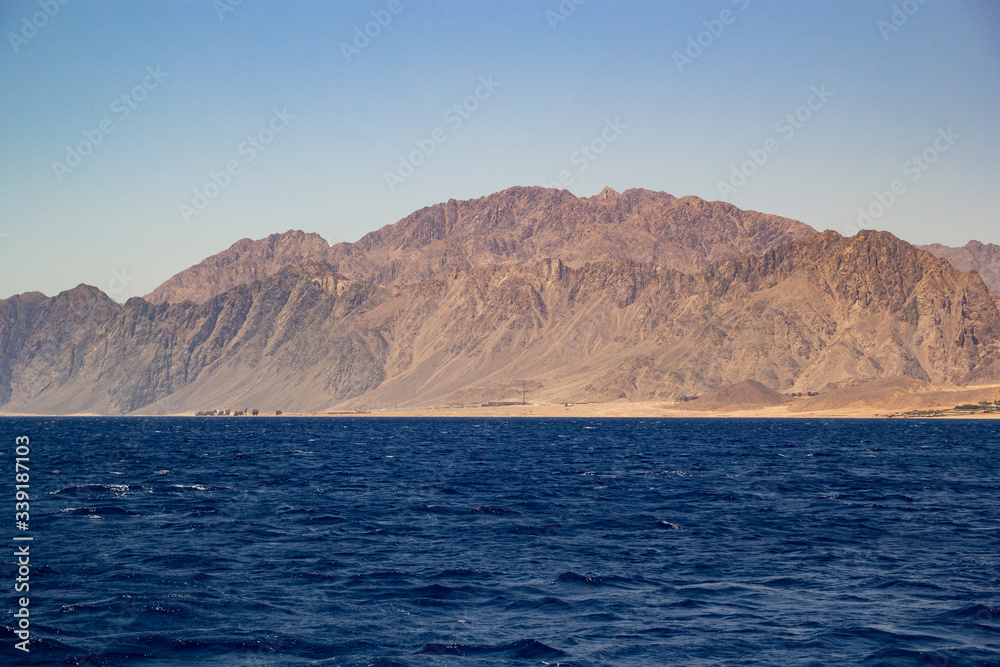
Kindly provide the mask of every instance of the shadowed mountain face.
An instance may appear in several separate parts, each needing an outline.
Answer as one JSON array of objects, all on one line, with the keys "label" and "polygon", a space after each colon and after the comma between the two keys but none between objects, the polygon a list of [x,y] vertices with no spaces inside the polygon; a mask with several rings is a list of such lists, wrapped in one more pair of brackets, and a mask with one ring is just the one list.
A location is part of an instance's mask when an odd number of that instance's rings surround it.
[{"label": "shadowed mountain face", "polygon": [[[468,259],[485,237],[455,244],[454,254],[471,266],[443,270],[419,280],[428,265],[402,262],[378,278],[348,277],[326,262],[308,262],[230,289],[201,303],[152,304],[137,297],[120,306],[95,289],[83,286],[50,299],[30,293],[0,302],[0,405],[5,411],[147,413],[253,407],[267,411],[428,405],[517,399],[524,381],[533,399],[566,402],[664,399],[705,394],[718,387],[753,381],[772,391],[822,391],[884,377],[906,377],[938,383],[1000,382],[1000,311],[982,280],[886,233],[865,231],[847,240],[832,231],[691,270],[623,257],[573,266],[556,259],[488,264]],[[395,248],[399,259],[434,245],[413,215],[408,228],[381,230],[361,248]],[[750,224],[746,238],[769,235]],[[662,200],[664,206],[682,205],[683,200]]]},{"label": "shadowed mountain face", "polygon": [[26,305],[22,296],[0,302],[0,344],[11,369],[0,378],[7,380],[0,388],[8,409],[48,413],[92,412],[118,414],[140,410],[162,415],[209,401],[213,409],[232,408],[244,401],[270,404],[272,396],[281,396],[283,404],[323,408],[328,402],[345,399],[373,388],[385,378],[380,363],[371,355],[381,347],[378,340],[367,340],[353,325],[354,314],[371,308],[383,295],[369,284],[353,284],[340,278],[327,264],[310,263],[228,291],[203,303],[153,304],[136,297],[119,306],[93,288],[82,286],[41,302],[34,295]]},{"label": "shadowed mountain face", "polygon": [[977,241],[971,241],[962,247],[957,248],[934,244],[922,246],[920,248],[927,250],[936,256],[946,259],[957,269],[964,272],[977,271],[991,290],[996,294],[1000,294],[1000,246],[993,244],[984,244]]},{"label": "shadowed mountain face", "polygon": [[245,240],[170,279],[145,298],[154,303],[177,303],[189,299],[200,303],[237,285],[265,278],[284,268],[310,260],[326,260],[345,276],[386,285],[415,283],[453,270],[516,263],[531,263],[558,256],[566,265],[576,267],[588,262],[622,260],[650,263],[691,273],[715,261],[744,254],[760,254],[785,243],[815,234],[811,227],[789,219],[742,210],[722,202],[708,202],[694,197],[676,198],[668,194],[635,189],[619,194],[608,188],[595,197],[579,198],[564,190],[516,187],[477,200],[451,201],[422,209],[398,222],[368,234],[355,243],[339,243],[330,248],[320,236],[293,230],[258,241]]}]

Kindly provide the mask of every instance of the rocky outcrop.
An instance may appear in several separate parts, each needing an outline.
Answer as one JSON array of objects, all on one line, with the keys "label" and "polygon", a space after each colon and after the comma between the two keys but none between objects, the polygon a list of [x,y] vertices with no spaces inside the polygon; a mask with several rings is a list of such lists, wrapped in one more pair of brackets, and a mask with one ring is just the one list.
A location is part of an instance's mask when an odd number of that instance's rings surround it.
[{"label": "rocky outcrop", "polygon": [[1000,246],[993,244],[984,244],[977,241],[971,241],[963,247],[957,248],[936,244],[920,246],[936,256],[946,259],[957,269],[964,272],[977,271],[991,290],[996,294],[1000,294]]},{"label": "rocky outcrop", "polygon": [[136,412],[172,413],[193,406],[209,409],[271,405],[271,396],[281,396],[280,406],[320,409],[332,400],[343,400],[372,389],[386,378],[377,354],[380,342],[356,323],[357,316],[380,301],[381,292],[369,285],[347,282],[326,264],[313,264],[283,271],[266,279],[237,287],[204,303],[154,304],[137,297],[120,306],[92,287],[82,286],[43,301],[33,295],[26,306],[22,297],[0,302],[0,314],[19,307],[31,315],[0,321],[0,341],[6,342],[3,359],[9,369],[0,379],[5,411],[60,414],[86,412],[117,414]]},{"label": "rocky outcrop", "polygon": [[261,240],[242,239],[225,251],[209,258],[169,279],[144,298],[151,303],[180,303],[187,300],[202,303],[237,286],[251,283],[277,273],[288,266],[295,266],[311,260],[325,260],[329,251],[328,243],[317,234],[291,230],[282,234],[273,234]]},{"label": "rocky outcrop", "polygon": [[426,280],[450,271],[517,263],[531,263],[558,256],[569,267],[597,261],[624,260],[651,263],[691,273],[715,261],[743,254],[756,254],[815,233],[811,227],[789,219],[739,209],[725,202],[708,202],[695,197],[675,198],[669,194],[635,189],[620,194],[608,188],[596,197],[578,198],[566,191],[532,187],[518,187],[467,202],[453,200],[420,210],[398,222],[368,234],[355,243],[339,243],[329,247],[319,235],[292,231],[255,242],[246,239],[170,279],[145,298],[154,303],[192,301],[200,303],[233,287],[262,279],[288,266],[311,260],[325,260],[349,277],[386,285],[400,285]]}]

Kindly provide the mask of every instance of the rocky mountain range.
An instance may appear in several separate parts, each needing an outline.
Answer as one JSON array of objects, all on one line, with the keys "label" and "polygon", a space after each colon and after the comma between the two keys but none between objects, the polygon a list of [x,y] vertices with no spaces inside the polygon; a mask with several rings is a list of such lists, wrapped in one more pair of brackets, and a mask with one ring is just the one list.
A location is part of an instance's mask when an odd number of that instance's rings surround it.
[{"label": "rocky mountain range", "polygon": [[920,246],[924,249],[939,257],[946,259],[957,269],[964,272],[977,271],[993,292],[1000,294],[1000,246],[993,244],[984,244],[977,241],[971,241],[964,246],[959,248],[935,244]]},{"label": "rocky mountain range", "polygon": [[[317,235],[291,231],[258,241],[245,240],[168,280],[150,295],[118,304],[95,288],[82,285],[52,298],[32,292],[0,301],[0,411],[42,413],[158,414],[249,407],[270,411],[321,411],[519,400],[523,386],[537,402],[725,400],[730,394],[772,405],[782,394],[835,392],[867,381],[900,378],[943,385],[1000,384],[1000,310],[982,277],[884,232],[864,231],[849,239],[783,218],[741,210],[724,203],[636,190],[578,199],[568,192],[540,188],[515,188],[479,199],[431,206],[352,243],[329,245]],[[989,255],[975,249],[968,252],[987,268]]]},{"label": "rocky mountain range", "polygon": [[503,264],[530,263],[557,257],[567,266],[576,267],[588,262],[629,259],[692,273],[718,260],[745,254],[760,254],[776,246],[815,234],[811,227],[790,219],[742,210],[723,202],[710,202],[694,197],[677,198],[665,193],[633,189],[620,194],[608,187],[595,197],[579,198],[564,190],[517,187],[469,201],[450,201],[421,209],[400,221],[363,236],[357,243],[338,243],[331,247],[318,235],[294,230],[258,241],[246,239],[171,278],[144,298],[153,303],[177,303],[187,299],[202,302],[235,286],[271,275],[284,267],[308,260],[324,260],[345,276],[386,285],[419,282],[449,271]]}]

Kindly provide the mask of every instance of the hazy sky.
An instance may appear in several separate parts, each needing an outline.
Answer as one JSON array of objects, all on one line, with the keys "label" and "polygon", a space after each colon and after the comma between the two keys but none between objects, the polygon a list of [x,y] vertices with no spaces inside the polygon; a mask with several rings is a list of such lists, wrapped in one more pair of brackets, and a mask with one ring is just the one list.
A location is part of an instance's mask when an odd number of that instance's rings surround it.
[{"label": "hazy sky", "polygon": [[85,281],[120,299],[147,293],[168,277],[239,240],[297,228],[320,233],[330,242],[349,241],[437,201],[478,197],[516,185],[558,184],[579,196],[637,187],[720,200],[852,234],[864,208],[863,226],[887,230],[911,242],[962,245],[971,239],[1000,243],[996,199],[1000,169],[1000,5],[994,1],[912,0],[515,1],[149,0],[3,0],[0,5],[0,298],[35,289],[51,295]]}]

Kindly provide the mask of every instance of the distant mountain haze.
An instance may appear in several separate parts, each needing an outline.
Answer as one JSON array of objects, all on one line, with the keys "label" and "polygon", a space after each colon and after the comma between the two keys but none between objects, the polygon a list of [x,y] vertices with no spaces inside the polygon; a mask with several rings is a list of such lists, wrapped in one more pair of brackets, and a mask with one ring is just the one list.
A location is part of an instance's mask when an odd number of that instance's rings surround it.
[{"label": "distant mountain haze", "polygon": [[[612,191],[587,198],[545,188],[513,188],[483,198],[432,205],[350,243],[329,244],[317,235],[294,230],[255,241],[246,239],[171,278],[146,297],[118,304],[97,289],[83,285],[51,298],[31,292],[0,301],[0,411],[34,413],[164,414],[202,410],[258,408],[265,412],[422,406],[520,400],[522,383],[532,400],[546,402],[688,400],[703,404],[777,405],[782,394],[812,392],[823,395],[867,382],[907,377],[922,386],[1000,383],[1000,310],[984,279],[996,279],[996,247],[969,244],[959,255],[940,245],[925,251],[884,232],[864,231],[849,239],[781,217],[737,209],[729,204],[642,190]],[[965,273],[948,261],[974,267],[978,273]]]},{"label": "distant mountain haze", "polygon": [[959,249],[938,244],[925,245],[920,247],[940,257],[946,259],[957,269],[964,272],[977,271],[993,292],[1000,294],[1000,246],[993,244],[984,244],[977,241],[971,241]]}]

